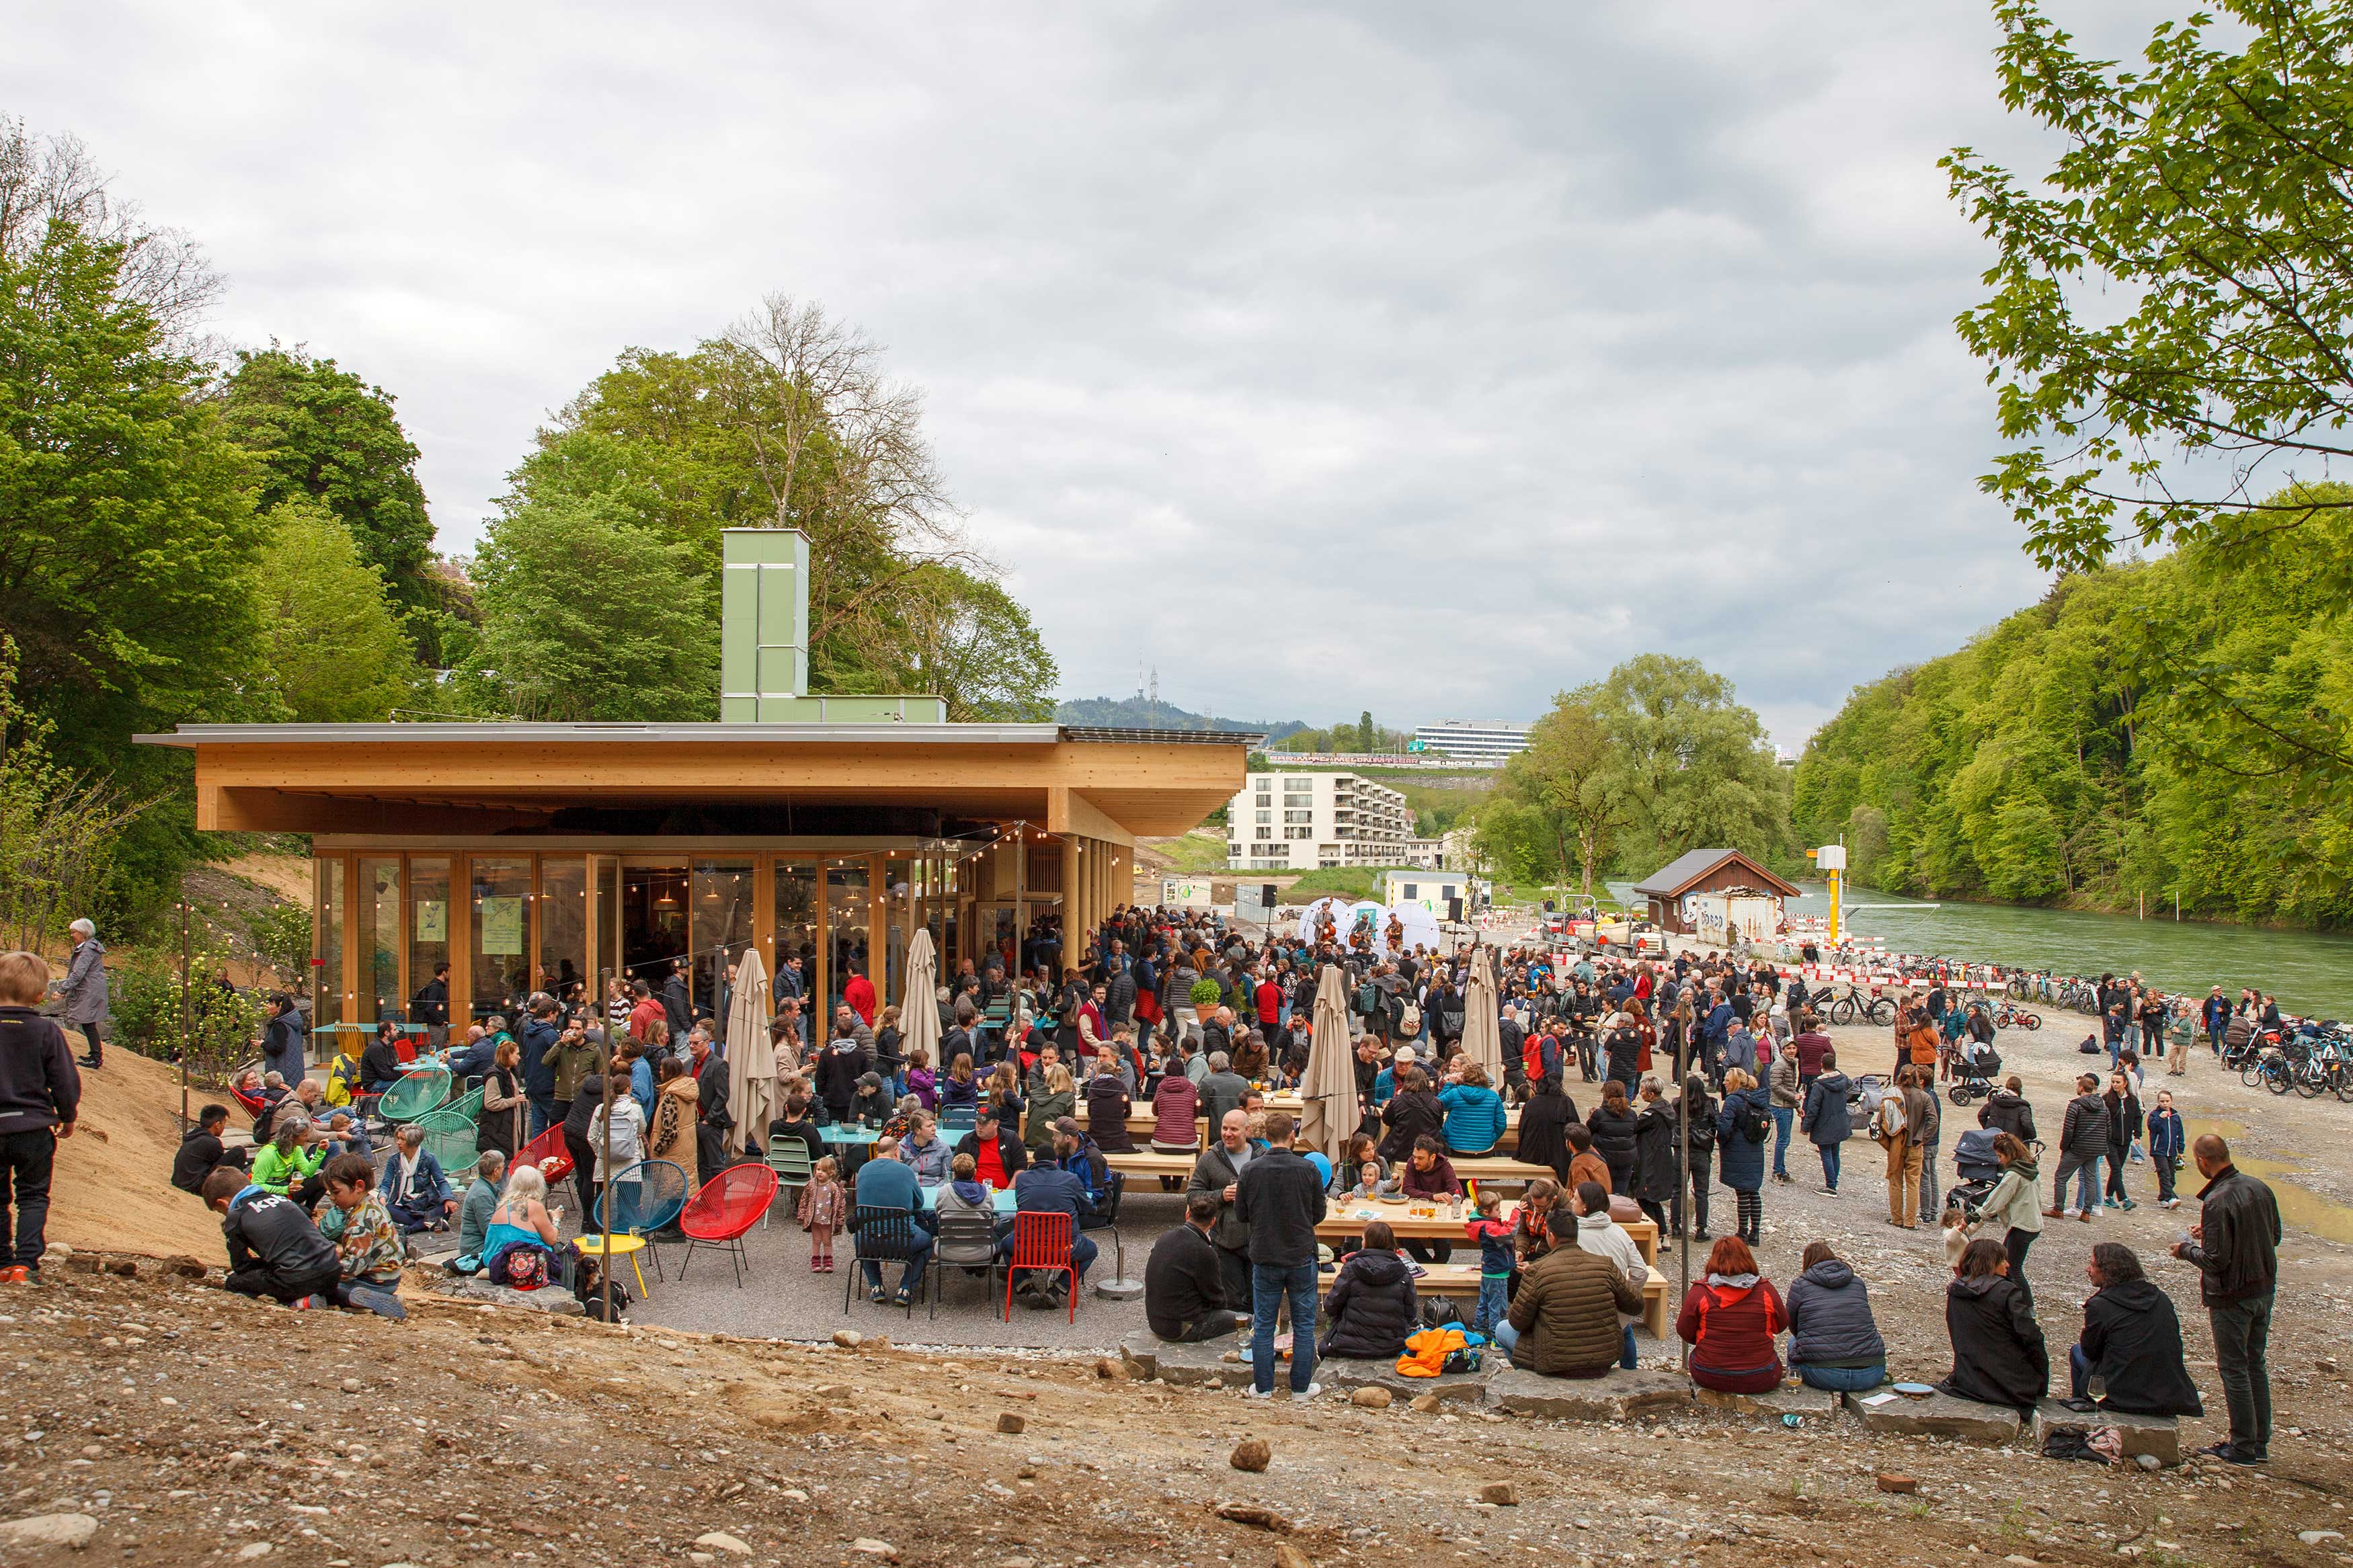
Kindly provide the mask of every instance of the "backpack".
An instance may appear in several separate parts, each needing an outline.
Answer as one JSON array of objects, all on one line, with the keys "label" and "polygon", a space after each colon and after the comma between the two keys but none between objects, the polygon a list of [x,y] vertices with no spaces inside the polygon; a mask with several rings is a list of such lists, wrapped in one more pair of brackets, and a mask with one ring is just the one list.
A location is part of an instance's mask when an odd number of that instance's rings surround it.
[{"label": "backpack", "polygon": [[1767,1140],[1771,1128],[1771,1122],[1766,1110],[1752,1099],[1745,1099],[1743,1110],[1736,1127],[1746,1141],[1761,1145]]},{"label": "backpack", "polygon": [[1398,1023],[1400,1032],[1408,1036],[1419,1036],[1421,1026],[1421,1016],[1419,1007],[1409,1001],[1402,1008]]},{"label": "backpack", "polygon": [[1901,1094],[1891,1090],[1880,1101],[1874,1113],[1873,1138],[1884,1145],[1904,1133],[1908,1124]]}]

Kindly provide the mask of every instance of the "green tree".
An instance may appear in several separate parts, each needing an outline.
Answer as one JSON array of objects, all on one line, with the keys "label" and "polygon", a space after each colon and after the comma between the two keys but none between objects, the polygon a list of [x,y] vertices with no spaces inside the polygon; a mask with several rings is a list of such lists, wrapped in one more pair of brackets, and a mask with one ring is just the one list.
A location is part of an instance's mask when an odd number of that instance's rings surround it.
[{"label": "green tree", "polygon": [[[1953,195],[1997,247],[1989,300],[1957,319],[1962,339],[1992,367],[2006,450],[1984,482],[2027,524],[2031,550],[2044,565],[2086,567],[2105,562],[2122,536],[2147,543],[2260,534],[2312,521],[2310,502],[2262,496],[2295,473],[2353,457],[2343,432],[2353,407],[2353,212],[2345,175],[2353,163],[2353,6],[2341,0],[2223,0],[2210,12],[2157,25],[2138,67],[2085,58],[2036,0],[1996,0],[2002,101],[2063,137],[2066,148],[2049,170],[2021,177],[1963,147],[1946,158]],[[2216,13],[2244,43],[2232,48],[2209,42]]]},{"label": "green tree", "polygon": [[233,437],[256,455],[262,477],[256,503],[266,511],[295,498],[313,500],[341,521],[397,602],[406,608],[427,609],[436,604],[428,580],[434,532],[415,467],[421,454],[401,427],[390,395],[328,360],[274,346],[258,353],[241,353],[223,399],[223,423]]},{"label": "green tree", "polygon": [[[185,758],[131,745],[130,735],[182,721],[262,716],[255,690],[255,567],[266,532],[250,504],[251,458],[223,435],[197,363],[177,351],[124,270],[126,246],[96,242],[68,222],[53,221],[34,243],[18,235],[0,253],[0,629],[19,646],[27,710],[55,725],[53,752],[62,765],[108,775],[128,799],[160,797],[186,775]],[[116,913],[139,913],[166,897],[194,844],[191,805],[184,795],[138,816],[116,844],[107,894]]]},{"label": "green tree", "polygon": [[473,578],[485,621],[481,642],[458,682],[458,698],[482,710],[537,721],[715,720],[718,705],[716,627],[705,612],[707,574],[690,546],[664,539],[632,519],[627,508],[608,500],[572,498],[527,503],[494,522],[475,560]]},{"label": "green tree", "polygon": [[1369,710],[1363,710],[1356,723],[1355,736],[1356,747],[1360,752],[1370,753],[1375,750],[1377,742],[1377,728]]},{"label": "green tree", "polygon": [[376,721],[414,695],[416,667],[412,647],[399,627],[377,571],[363,556],[346,527],[321,505],[301,498],[281,502],[263,520],[274,530],[259,574],[265,658],[270,688],[290,720],[313,722]]},{"label": "green tree", "polygon": [[999,584],[953,566],[933,565],[904,578],[890,609],[900,628],[892,644],[902,655],[888,674],[892,689],[943,696],[951,721],[1047,721],[1053,717],[1057,668],[1024,608]]},{"label": "green tree", "polygon": [[1509,758],[1476,818],[1482,840],[1493,859],[1511,868],[1515,879],[1549,883],[1576,876],[1584,893],[1591,895],[1596,873],[1609,863],[1621,816],[1608,780],[1622,760],[1594,707],[1588,688],[1556,696],[1552,709],[1530,729],[1527,749]]},{"label": "green tree", "polygon": [[1762,858],[1784,847],[1788,836],[1790,788],[1755,712],[1736,701],[1732,683],[1691,659],[1646,653],[1616,667],[1604,680],[1571,694],[1587,706],[1608,747],[1607,760],[1589,781],[1612,820],[1625,825],[1630,852],[1641,845],[1659,865],[1691,848],[1724,845]]}]

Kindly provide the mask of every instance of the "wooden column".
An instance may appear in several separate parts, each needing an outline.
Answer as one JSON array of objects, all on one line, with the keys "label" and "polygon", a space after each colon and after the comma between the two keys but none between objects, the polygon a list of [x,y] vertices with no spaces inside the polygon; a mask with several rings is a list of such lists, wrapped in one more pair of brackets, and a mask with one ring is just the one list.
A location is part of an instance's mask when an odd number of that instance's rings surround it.
[{"label": "wooden column", "polygon": [[887,992],[888,967],[886,952],[888,940],[887,889],[887,856],[878,853],[867,857],[869,896],[867,903],[868,940],[865,975],[876,990],[878,1020],[881,1007],[891,1003]]},{"label": "wooden column", "polygon": [[1082,858],[1076,852],[1078,840],[1075,836],[1064,835],[1060,842],[1058,876],[1060,902],[1060,913],[1064,937],[1063,966],[1074,965],[1076,959],[1077,910],[1079,902],[1079,865]]}]

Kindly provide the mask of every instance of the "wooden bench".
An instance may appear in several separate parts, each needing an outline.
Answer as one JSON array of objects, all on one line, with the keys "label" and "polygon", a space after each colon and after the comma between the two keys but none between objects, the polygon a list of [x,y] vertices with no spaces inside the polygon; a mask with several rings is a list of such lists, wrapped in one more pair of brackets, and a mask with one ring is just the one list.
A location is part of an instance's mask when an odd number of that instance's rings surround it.
[{"label": "wooden bench", "polygon": [[[1329,1241],[1352,1239],[1361,1235],[1366,1221],[1356,1217],[1360,1210],[1370,1210],[1373,1216],[1386,1221],[1399,1239],[1446,1240],[1460,1246],[1468,1246],[1464,1220],[1454,1220],[1446,1205],[1437,1205],[1437,1215],[1424,1218],[1409,1213],[1409,1205],[1356,1200],[1335,1200],[1330,1204],[1325,1218],[1315,1227],[1319,1239]],[[1635,1244],[1648,1268],[1657,1271],[1660,1237],[1657,1226],[1645,1217],[1619,1223]],[[1508,1218],[1515,1213],[1516,1205],[1505,1205],[1501,1212]],[[1130,1157],[1112,1155],[1105,1158],[1113,1162]]]},{"label": "wooden bench", "polygon": [[1554,1179],[1552,1168],[1510,1158],[1491,1156],[1450,1156],[1450,1163],[1461,1180],[1509,1184],[1524,1184],[1540,1179]]},{"label": "wooden bench", "polygon": [[1192,1154],[1174,1154],[1145,1151],[1127,1153],[1111,1152],[1103,1155],[1108,1169],[1124,1173],[1132,1177],[1189,1179],[1198,1157]]},{"label": "wooden bench", "polygon": [[[1414,1281],[1418,1293],[1449,1298],[1475,1300],[1481,1284],[1479,1265],[1475,1261],[1421,1265],[1424,1273]],[[1670,1334],[1671,1284],[1664,1275],[1653,1269],[1643,1286],[1642,1331],[1651,1338],[1663,1340]]]}]

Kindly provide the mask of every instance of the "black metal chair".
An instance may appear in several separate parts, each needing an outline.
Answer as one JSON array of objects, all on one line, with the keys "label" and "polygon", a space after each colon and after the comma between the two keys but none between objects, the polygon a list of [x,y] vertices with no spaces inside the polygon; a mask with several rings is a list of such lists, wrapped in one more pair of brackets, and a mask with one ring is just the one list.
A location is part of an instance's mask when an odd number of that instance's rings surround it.
[{"label": "black metal chair", "polygon": [[1124,1187],[1125,1173],[1112,1171],[1107,1173],[1107,1184],[1102,1199],[1080,1225],[1081,1234],[1107,1229],[1113,1235],[1115,1259],[1114,1271],[1116,1279],[1124,1279],[1124,1247],[1118,1226]]},{"label": "black metal chair", "polygon": [[988,1299],[994,1300],[996,1274],[1000,1263],[996,1255],[996,1222],[990,1215],[974,1212],[950,1212],[939,1215],[931,1266],[928,1299],[930,1316],[935,1318],[944,1276],[953,1269],[986,1268]]},{"label": "black metal chair", "polygon": [[[863,1262],[908,1264],[920,1248],[914,1216],[906,1209],[858,1205],[853,1210],[849,1221],[854,1238],[853,1265],[845,1281],[844,1313],[849,1313],[852,1293],[863,1278]],[[904,1303],[907,1315],[912,1320],[913,1296]]]}]

